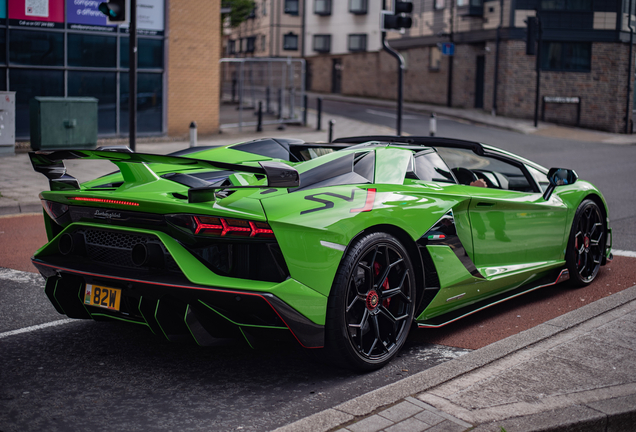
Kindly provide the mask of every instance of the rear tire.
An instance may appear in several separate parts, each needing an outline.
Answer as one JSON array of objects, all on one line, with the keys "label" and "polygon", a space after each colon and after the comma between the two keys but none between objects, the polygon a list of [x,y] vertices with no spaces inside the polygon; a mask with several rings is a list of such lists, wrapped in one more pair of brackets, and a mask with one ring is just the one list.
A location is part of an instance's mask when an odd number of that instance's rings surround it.
[{"label": "rear tire", "polygon": [[579,206],[575,214],[566,253],[566,262],[570,277],[570,286],[575,287],[581,287],[589,285],[595,278],[600,268],[605,248],[607,237],[605,220],[599,206],[592,200],[586,199]]},{"label": "rear tire", "polygon": [[415,301],[415,273],[406,250],[397,239],[387,233],[377,232],[366,235],[355,242],[348,250],[340,265],[330,293],[327,312],[325,348],[330,359],[340,365],[364,371],[379,369],[392,360],[405,343],[413,320]]}]

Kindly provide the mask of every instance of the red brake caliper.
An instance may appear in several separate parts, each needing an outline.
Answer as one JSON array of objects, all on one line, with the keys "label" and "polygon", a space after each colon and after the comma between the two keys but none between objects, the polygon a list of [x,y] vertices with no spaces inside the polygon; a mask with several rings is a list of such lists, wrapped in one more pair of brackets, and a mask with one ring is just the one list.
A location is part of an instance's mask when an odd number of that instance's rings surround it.
[{"label": "red brake caliper", "polygon": [[[374,270],[375,276],[379,275],[380,273],[381,267],[379,263],[375,261],[374,266]],[[381,288],[385,291],[389,289],[389,284],[388,277],[383,284]],[[383,307],[388,308],[390,304],[391,298],[383,300]]]}]

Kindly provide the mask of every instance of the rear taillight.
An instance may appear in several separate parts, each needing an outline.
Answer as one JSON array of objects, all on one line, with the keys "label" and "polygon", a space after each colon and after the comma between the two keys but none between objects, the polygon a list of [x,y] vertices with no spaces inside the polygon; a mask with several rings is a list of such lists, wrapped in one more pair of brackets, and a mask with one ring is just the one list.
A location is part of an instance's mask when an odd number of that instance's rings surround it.
[{"label": "rear taillight", "polygon": [[197,215],[167,215],[166,220],[174,225],[187,230],[193,234],[199,236],[232,237],[257,238],[274,238],[274,234],[272,229],[267,223],[258,221]]},{"label": "rear taillight", "polygon": [[47,213],[53,220],[57,220],[67,212],[69,208],[68,205],[46,200],[41,200],[44,209]]},{"label": "rear taillight", "polygon": [[132,206],[139,206],[139,203],[128,201],[108,199],[97,198],[85,197],[68,197],[69,200],[75,201],[90,202],[99,203],[112,204]]}]

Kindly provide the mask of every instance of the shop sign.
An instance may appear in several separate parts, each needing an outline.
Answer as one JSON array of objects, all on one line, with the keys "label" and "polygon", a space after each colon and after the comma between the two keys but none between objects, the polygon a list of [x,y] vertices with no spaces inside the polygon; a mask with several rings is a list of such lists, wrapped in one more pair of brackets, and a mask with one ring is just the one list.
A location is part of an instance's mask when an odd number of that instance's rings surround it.
[{"label": "shop sign", "polygon": [[[164,0],[137,0],[137,31],[138,35],[147,35],[152,36],[164,34]],[[122,24],[120,28],[122,32],[128,33],[129,29],[128,24]]]},{"label": "shop sign", "polygon": [[12,0],[8,7],[8,11],[9,25],[26,27],[49,28],[62,28],[64,21],[64,0]]},{"label": "shop sign", "polygon": [[103,0],[67,0],[66,8],[67,14],[67,28],[75,30],[82,30],[106,32],[112,32],[116,31],[116,25],[107,25],[107,17],[98,9],[99,3]]}]

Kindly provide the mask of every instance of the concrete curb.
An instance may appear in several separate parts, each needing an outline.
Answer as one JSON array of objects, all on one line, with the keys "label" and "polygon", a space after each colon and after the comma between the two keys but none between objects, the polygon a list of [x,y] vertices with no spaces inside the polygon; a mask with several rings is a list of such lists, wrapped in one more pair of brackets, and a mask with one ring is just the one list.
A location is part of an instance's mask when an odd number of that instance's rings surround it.
[{"label": "concrete curb", "polygon": [[18,202],[11,204],[0,204],[0,216],[13,215],[28,213],[32,213],[36,212],[38,213],[42,211],[42,204],[38,199],[37,201]]},{"label": "concrete curb", "polygon": [[[507,338],[384,387],[367,393],[334,407],[276,429],[274,432],[326,432],[338,428],[342,428],[378,411],[395,404],[408,397],[414,397],[433,388],[516,352],[526,349],[555,335],[587,322],[628,303],[636,300],[636,285],[587,305],[513,336]],[[508,430],[541,431],[556,431],[581,430],[582,425],[593,427],[598,421],[604,425],[611,423],[632,425],[636,423],[636,395],[578,406],[574,406],[554,411],[548,416],[538,414],[499,421],[496,425],[480,424],[476,430],[483,431],[495,430],[499,432],[502,425]],[[549,419],[540,425],[539,418]],[[597,430],[632,430],[630,429],[603,429]]]},{"label": "concrete curb", "polygon": [[[476,124],[488,126],[524,134],[529,134],[535,132],[539,129],[523,120],[504,117],[491,116],[486,113],[471,110],[445,107],[435,105],[421,104],[405,102],[403,106],[406,109],[421,113],[429,114],[434,113],[438,115],[453,119],[467,121]],[[395,101],[375,99],[370,99],[359,97],[343,96],[330,94],[310,93],[315,97],[320,97],[326,100],[330,100],[362,104],[369,106],[382,107],[395,107]]]}]

